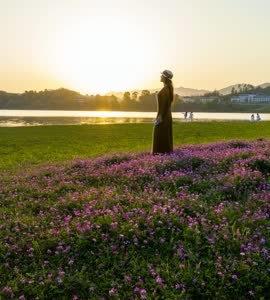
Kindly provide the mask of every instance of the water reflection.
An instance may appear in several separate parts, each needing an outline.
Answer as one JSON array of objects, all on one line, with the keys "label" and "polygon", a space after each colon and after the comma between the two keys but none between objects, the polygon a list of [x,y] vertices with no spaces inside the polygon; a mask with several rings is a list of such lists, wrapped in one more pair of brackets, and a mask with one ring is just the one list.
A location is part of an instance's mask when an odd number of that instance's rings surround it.
[{"label": "water reflection", "polygon": [[95,124],[100,124],[98,125],[110,124],[145,123],[150,123],[153,119],[145,118],[118,118],[88,117],[19,117],[15,118],[9,117],[0,117],[0,127],[12,127],[31,126],[66,125],[72,125]]},{"label": "water reflection", "polygon": [[[134,123],[152,123],[156,115],[156,112],[134,112],[112,111],[57,111],[35,110],[0,110],[0,127],[30,126],[53,125],[63,125],[86,124],[111,124]],[[251,113],[216,113],[194,112],[194,117],[193,121],[238,121],[240,120],[245,121],[250,121]],[[185,121],[183,112],[172,112],[174,122],[180,122]],[[263,121],[270,120],[270,114],[260,114]],[[190,122],[190,120],[186,120],[186,122]]]}]

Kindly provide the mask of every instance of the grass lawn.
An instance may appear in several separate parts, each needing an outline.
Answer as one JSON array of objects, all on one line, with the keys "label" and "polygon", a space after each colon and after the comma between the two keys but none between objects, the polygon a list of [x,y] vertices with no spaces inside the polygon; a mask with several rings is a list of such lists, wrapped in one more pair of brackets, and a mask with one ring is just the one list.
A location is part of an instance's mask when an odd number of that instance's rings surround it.
[{"label": "grass lawn", "polygon": [[[49,164],[76,158],[84,158],[95,157],[110,153],[129,152],[144,150],[151,150],[152,128],[152,124],[119,124],[115,125],[89,125],[26,127],[8,128],[0,128],[0,169],[19,170],[41,164]],[[193,123],[174,123],[174,145],[194,144],[237,139],[253,140],[259,138],[270,138],[270,122],[251,123],[247,122],[195,122]]]}]

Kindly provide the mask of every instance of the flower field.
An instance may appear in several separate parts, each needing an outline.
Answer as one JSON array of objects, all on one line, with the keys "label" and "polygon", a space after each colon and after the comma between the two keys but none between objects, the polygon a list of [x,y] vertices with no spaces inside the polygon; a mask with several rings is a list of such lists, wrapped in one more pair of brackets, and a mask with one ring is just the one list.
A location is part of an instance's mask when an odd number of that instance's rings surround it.
[{"label": "flower field", "polygon": [[89,160],[74,160],[67,163],[37,168],[15,175],[6,171],[0,181],[0,299],[72,299],[192,299],[269,299],[270,289],[270,140],[234,141],[178,147],[173,154],[152,156],[145,152],[113,154]]}]

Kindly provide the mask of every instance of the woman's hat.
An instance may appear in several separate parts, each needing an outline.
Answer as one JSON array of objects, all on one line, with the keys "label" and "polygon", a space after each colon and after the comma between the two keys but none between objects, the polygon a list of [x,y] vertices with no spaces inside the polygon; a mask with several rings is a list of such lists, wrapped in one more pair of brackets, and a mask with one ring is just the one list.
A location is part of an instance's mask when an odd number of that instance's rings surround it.
[{"label": "woman's hat", "polygon": [[173,77],[173,73],[169,70],[163,70],[165,71],[161,72],[162,75],[167,78],[171,80]]}]

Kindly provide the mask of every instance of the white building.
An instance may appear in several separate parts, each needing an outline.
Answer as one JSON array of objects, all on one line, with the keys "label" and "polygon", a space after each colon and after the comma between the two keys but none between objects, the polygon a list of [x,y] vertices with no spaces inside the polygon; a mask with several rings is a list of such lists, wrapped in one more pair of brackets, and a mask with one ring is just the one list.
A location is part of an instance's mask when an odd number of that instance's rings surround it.
[{"label": "white building", "polygon": [[204,97],[200,98],[200,102],[206,104],[204,103],[209,103],[214,101],[219,99],[217,98],[219,97],[213,96],[209,96],[211,97]]},{"label": "white building", "polygon": [[190,97],[192,96],[185,96],[187,97],[183,97],[182,100],[185,103],[205,103],[203,104],[213,102],[215,100],[219,100],[219,98],[215,96],[211,96],[207,97],[206,96],[202,97],[198,96]]},{"label": "white building", "polygon": [[252,103],[270,103],[270,95],[257,95],[252,101]]},{"label": "white building", "polygon": [[244,95],[239,95],[231,97],[231,102],[234,103],[251,104],[269,103],[270,105],[270,95],[264,95],[246,94],[242,94]]},{"label": "white building", "polygon": [[192,103],[196,102],[196,99],[192,97],[183,97],[182,100],[184,103]]}]

